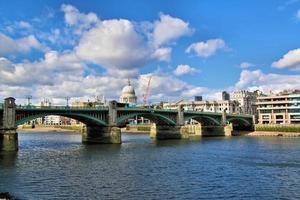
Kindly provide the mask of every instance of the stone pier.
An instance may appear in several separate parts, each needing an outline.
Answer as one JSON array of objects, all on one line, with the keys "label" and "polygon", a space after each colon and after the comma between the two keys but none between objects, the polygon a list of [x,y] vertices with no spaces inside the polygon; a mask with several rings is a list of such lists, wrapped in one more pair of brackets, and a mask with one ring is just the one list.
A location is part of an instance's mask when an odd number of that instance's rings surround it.
[{"label": "stone pier", "polygon": [[176,139],[185,139],[189,138],[188,131],[188,130],[186,127],[182,126],[177,126],[159,125],[153,124],[151,125],[150,134],[150,138],[159,140]]},{"label": "stone pier", "polygon": [[111,126],[107,127],[87,126],[86,130],[82,132],[82,143],[89,144],[97,143],[102,144],[120,144],[121,142],[121,130],[119,127],[115,127]]},{"label": "stone pier", "polygon": [[17,151],[18,149],[18,135],[16,131],[16,120],[15,122],[16,108],[15,99],[11,97],[5,99],[4,103],[2,119],[0,123],[0,151]]},{"label": "stone pier", "polygon": [[86,143],[89,144],[93,143],[106,144],[121,144],[121,130],[117,125],[117,103],[116,101],[112,101],[110,102],[109,103],[109,126],[95,126],[87,125],[86,129],[82,134],[82,143]]},{"label": "stone pier", "polygon": [[185,125],[186,130],[187,128],[188,135],[192,137],[195,136],[207,137],[212,136],[232,136],[232,133],[233,129],[232,124],[223,125],[219,126],[202,126],[201,124],[197,124],[195,125]]}]

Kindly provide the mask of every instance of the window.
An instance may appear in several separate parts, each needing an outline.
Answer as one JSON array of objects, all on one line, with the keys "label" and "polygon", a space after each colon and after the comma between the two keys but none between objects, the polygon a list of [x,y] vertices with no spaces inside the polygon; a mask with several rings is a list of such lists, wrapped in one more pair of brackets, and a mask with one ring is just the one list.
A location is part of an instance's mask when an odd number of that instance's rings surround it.
[{"label": "window", "polygon": [[271,113],[271,110],[260,110],[260,113]]},{"label": "window", "polygon": [[300,113],[300,109],[290,109],[289,112],[292,113]]},{"label": "window", "polygon": [[269,119],[271,117],[268,115],[262,115],[262,119]]},{"label": "window", "polygon": [[291,115],[291,117],[290,115],[291,119],[300,119],[300,115]]},{"label": "window", "polygon": [[277,109],[279,110],[274,110],[274,113],[285,113],[287,111],[284,109]]}]

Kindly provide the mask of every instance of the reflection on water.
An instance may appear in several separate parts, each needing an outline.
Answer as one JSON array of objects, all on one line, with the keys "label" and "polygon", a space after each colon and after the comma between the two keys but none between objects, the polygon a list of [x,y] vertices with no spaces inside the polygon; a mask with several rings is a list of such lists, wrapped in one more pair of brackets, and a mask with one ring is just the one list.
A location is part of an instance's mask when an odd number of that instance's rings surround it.
[{"label": "reflection on water", "polygon": [[15,166],[16,156],[17,158],[17,152],[0,152],[0,167],[3,168],[10,168]]},{"label": "reflection on water", "polygon": [[22,199],[158,199],[281,199],[300,199],[300,138],[256,138],[252,137],[208,138],[192,141],[182,140],[160,141],[151,141],[147,135],[122,135],[123,144],[119,145],[81,145],[81,135],[73,134],[49,133],[24,133],[19,135],[20,151],[14,154],[0,153],[0,192],[8,192]]}]

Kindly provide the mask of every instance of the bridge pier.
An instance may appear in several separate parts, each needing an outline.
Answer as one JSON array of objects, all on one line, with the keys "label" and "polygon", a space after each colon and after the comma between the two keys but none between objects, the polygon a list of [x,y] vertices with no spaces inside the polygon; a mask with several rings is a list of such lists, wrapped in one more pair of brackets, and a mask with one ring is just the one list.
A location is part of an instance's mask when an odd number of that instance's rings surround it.
[{"label": "bridge pier", "polygon": [[223,125],[219,126],[203,126],[200,124],[196,124],[198,125],[185,125],[186,128],[189,136],[192,137],[199,137],[218,136],[232,136],[232,133],[233,129],[232,124]]},{"label": "bridge pier", "polygon": [[0,151],[17,151],[18,149],[18,135],[16,131],[16,123],[15,118],[16,110],[15,99],[11,97],[5,99],[4,104],[2,119],[0,123]]},{"label": "bridge pier", "polygon": [[159,125],[153,124],[151,125],[150,134],[150,138],[159,140],[176,139],[186,139],[189,137],[187,128],[183,126],[177,126]]},{"label": "bridge pier", "polygon": [[87,126],[86,130],[82,132],[82,143],[89,144],[97,143],[100,144],[121,144],[121,130],[119,127],[113,126],[102,127],[92,126]]},{"label": "bridge pier", "polygon": [[233,132],[232,124],[227,124],[229,125],[213,126],[202,126],[201,129],[201,134],[203,137],[216,136],[232,136],[232,130]]}]

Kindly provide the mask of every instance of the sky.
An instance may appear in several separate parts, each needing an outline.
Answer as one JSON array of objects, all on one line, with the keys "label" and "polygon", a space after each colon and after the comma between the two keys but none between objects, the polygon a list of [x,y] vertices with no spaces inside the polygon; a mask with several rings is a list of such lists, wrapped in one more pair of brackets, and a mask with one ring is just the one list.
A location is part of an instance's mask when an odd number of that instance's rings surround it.
[{"label": "sky", "polygon": [[55,104],[64,104],[67,96],[74,100],[94,100],[96,96],[104,96],[109,100],[118,98],[129,77],[135,89],[140,103],[146,90],[149,78],[151,78],[149,102],[172,101],[183,99],[192,99],[200,94],[205,99],[220,99],[222,90],[230,92],[241,90],[253,91],[258,89],[266,93],[287,90],[300,89],[300,0],[253,0],[249,1],[229,0],[180,0],[111,0],[107,1],[101,0],[72,1],[42,0],[10,1],[0,0],[0,100],[12,95],[20,103],[25,103],[28,96],[32,96],[32,101],[36,103],[47,97]]}]

